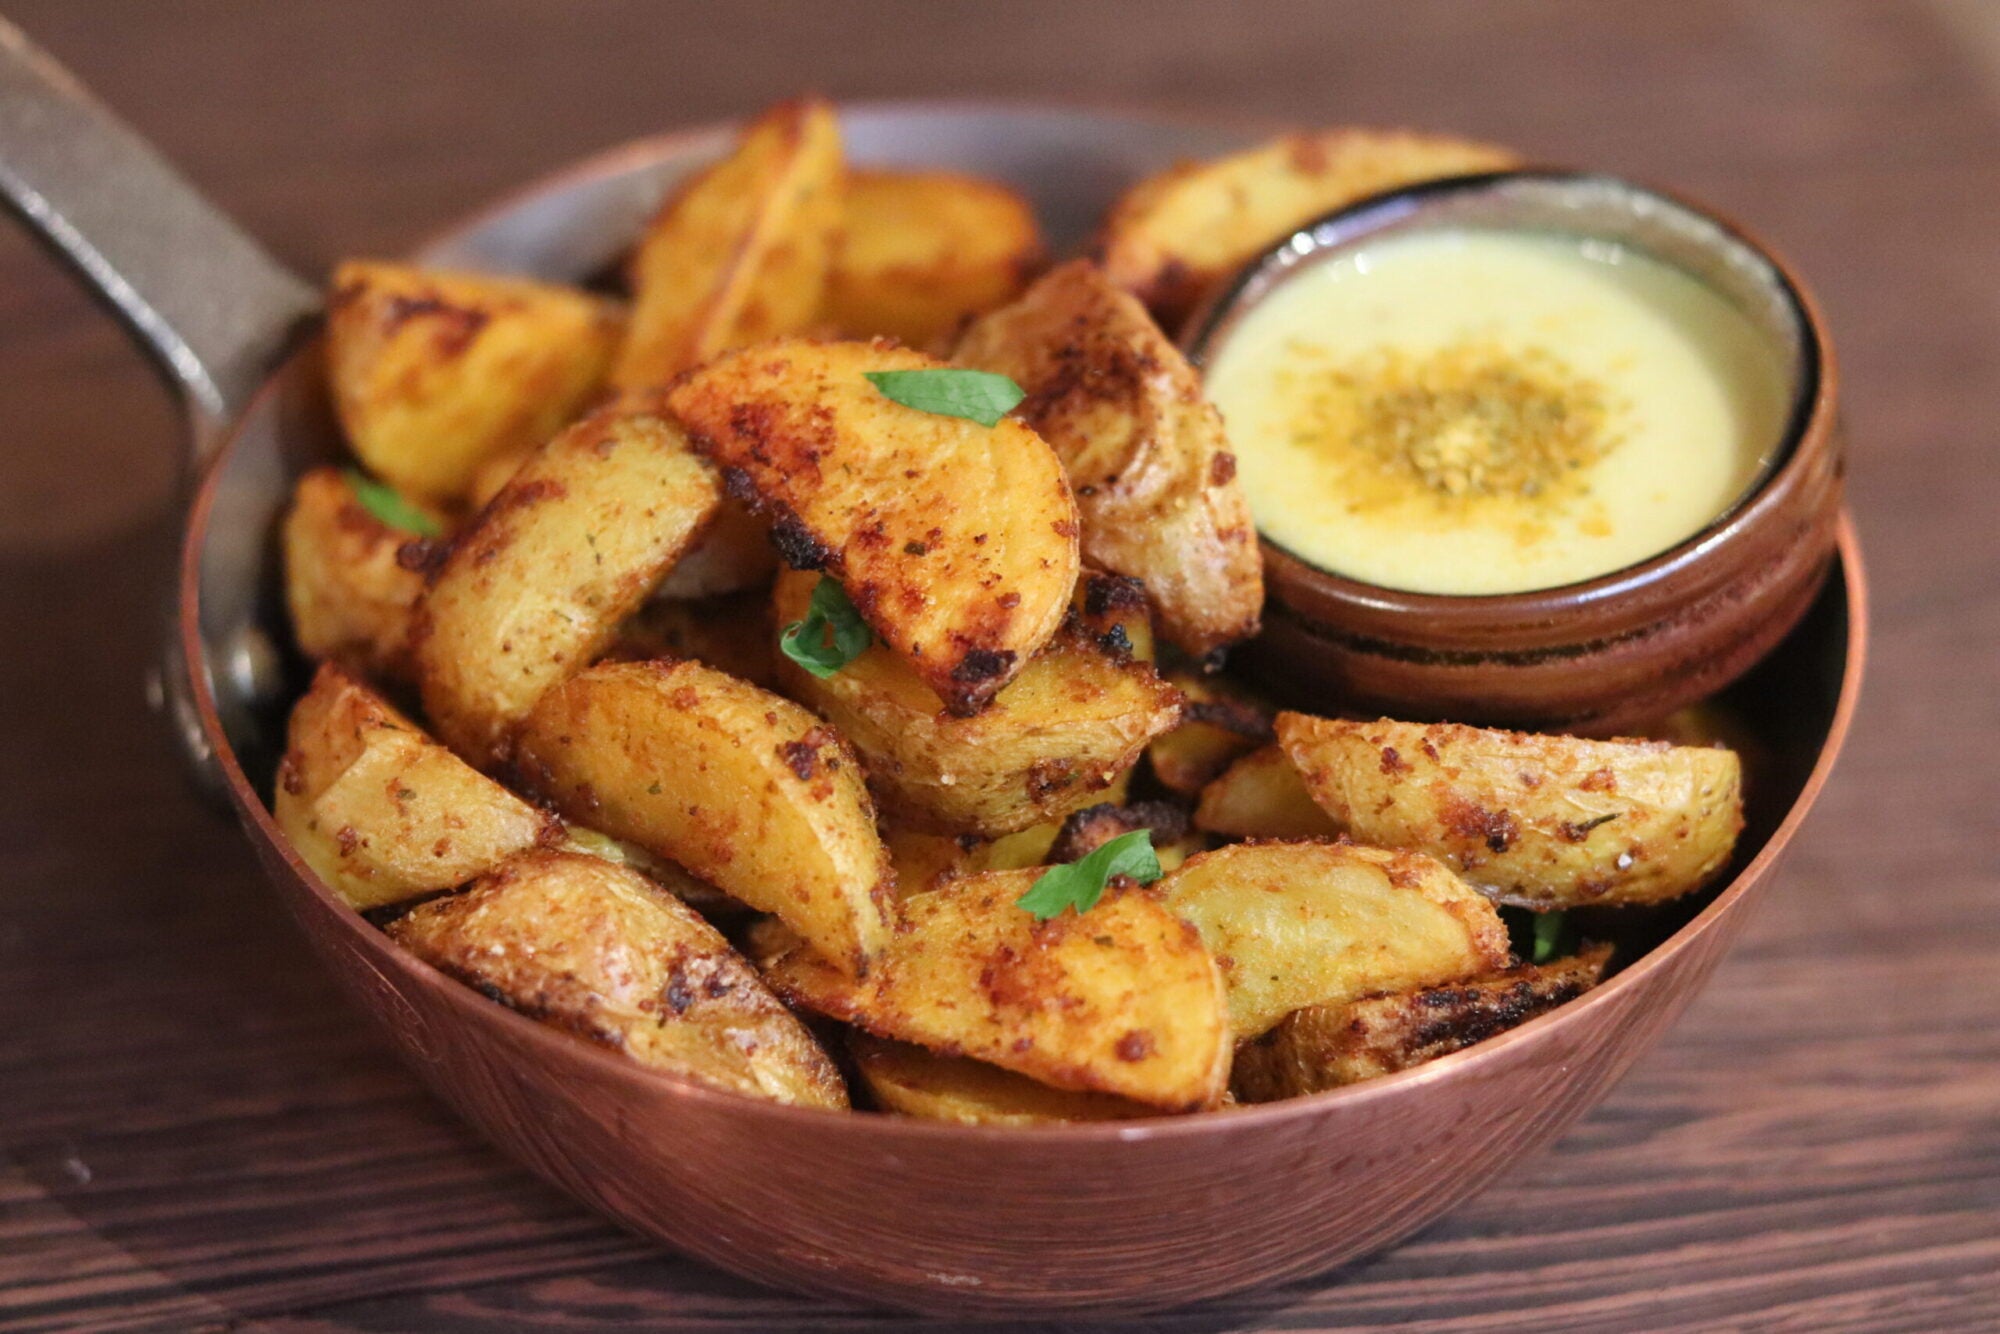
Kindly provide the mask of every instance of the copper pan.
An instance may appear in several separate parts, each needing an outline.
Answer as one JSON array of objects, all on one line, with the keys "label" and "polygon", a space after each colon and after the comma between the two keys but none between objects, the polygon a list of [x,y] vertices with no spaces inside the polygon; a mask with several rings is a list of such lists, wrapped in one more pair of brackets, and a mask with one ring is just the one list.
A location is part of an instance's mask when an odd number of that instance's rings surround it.
[{"label": "copper pan", "polygon": [[[1014,1130],[961,1128],[882,1116],[823,1113],[750,1101],[660,1075],[511,1013],[400,953],[316,881],[272,824],[263,801],[295,673],[278,615],[273,523],[298,472],[335,454],[313,338],[315,290],[282,270],[17,32],[0,29],[0,186],[21,214],[128,323],[184,395],[193,429],[192,493],[159,695],[197,775],[240,820],[272,883],[340,984],[427,1084],[506,1151],[591,1207],[674,1249],[779,1287],[939,1313],[1139,1312],[1314,1273],[1384,1247],[1431,1221],[1576,1121],[1675,1019],[1743,927],[1833,765],[1858,694],[1866,630],[1862,575],[1852,528],[1841,522],[1838,574],[1776,654],[1735,688],[1767,749],[1743,853],[1729,883],[1701,901],[1627,925],[1636,958],[1597,991],[1513,1032],[1411,1072],[1289,1103],[1151,1122]],[[1219,152],[1241,141],[1236,131],[1121,114],[1027,106],[877,104],[846,109],[845,135],[859,161],[944,164],[1014,180],[1035,198],[1058,246],[1073,243],[1118,186],[1177,157]],[[633,143],[541,182],[462,224],[420,252],[424,260],[576,279],[603,269],[672,181],[719,150],[725,127]]]}]

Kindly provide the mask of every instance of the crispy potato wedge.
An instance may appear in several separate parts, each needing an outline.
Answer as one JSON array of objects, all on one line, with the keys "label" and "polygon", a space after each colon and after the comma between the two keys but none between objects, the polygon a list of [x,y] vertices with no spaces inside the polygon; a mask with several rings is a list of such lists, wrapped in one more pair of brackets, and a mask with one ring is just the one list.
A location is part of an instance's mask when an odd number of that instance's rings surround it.
[{"label": "crispy potato wedge", "polygon": [[351,906],[359,910],[383,907],[467,883],[511,854],[561,836],[560,824],[459,759],[341,667],[327,662],[292,710],[287,748],[275,784],[273,816],[303,860]]},{"label": "crispy potato wedge", "polygon": [[882,1036],[988,1062],[1058,1088],[1108,1093],[1176,1112],[1215,1105],[1223,1093],[1231,1044],[1221,974],[1195,933],[1146,890],[1115,887],[1086,915],[1067,913],[1042,923],[1014,904],[1042,873],[1028,869],[982,873],[903,900],[899,928],[868,978],[857,981],[803,945],[787,949],[764,965],[775,988],[798,1004]]},{"label": "crispy potato wedge", "polygon": [[641,661],[659,658],[690,658],[765,689],[776,688],[776,631],[772,624],[770,599],[759,591],[694,600],[651,599],[620,626],[605,659]]},{"label": "crispy potato wedge", "polygon": [[942,369],[941,361],[883,344],[788,341],[735,353],[690,374],[671,391],[670,402],[697,445],[723,468],[730,490],[772,520],[774,540],[790,565],[832,573],[880,640],[906,661],[955,714],[975,713],[1022,670],[1061,623],[1079,572],[1075,504],[1054,453],[1024,425],[1004,419],[992,427],[898,405],[863,377],[870,372]]},{"label": "crispy potato wedge", "polygon": [[1170,669],[1162,674],[1184,694],[1183,721],[1178,727],[1154,740],[1146,749],[1150,770],[1166,789],[1187,796],[1197,795],[1241,757],[1273,741],[1273,711],[1254,693],[1228,679],[1184,669]]},{"label": "crispy potato wedge", "polygon": [[1203,397],[1199,377],[1138,301],[1112,284],[1095,264],[1079,259],[1039,278],[1019,300],[977,320],[958,342],[955,361],[1012,377],[1029,395],[1015,413],[1060,456],[1078,501],[1083,558],[1097,567],[1143,580],[1163,637],[1199,660],[1256,632],[1263,603],[1262,557],[1219,414]]},{"label": "crispy potato wedge", "polygon": [[1369,996],[1344,1004],[1311,1006],[1295,1011],[1261,1037],[1237,1049],[1231,1087],[1240,1102],[1269,1102],[1324,1090],[1407,1069],[1474,1044],[1545,1013],[1591,989],[1601,978],[1612,949],[1606,944],[1546,965],[1521,965],[1469,981]]},{"label": "crispy potato wedge", "polygon": [[1203,790],[1193,818],[1196,829],[1229,837],[1267,839],[1299,839],[1332,838],[1339,832],[1332,818],[1314,802],[1295,766],[1280,747],[1274,744],[1250,752],[1235,761]]},{"label": "crispy potato wedge", "polygon": [[635,300],[629,336],[618,354],[612,380],[621,390],[663,386],[683,371],[730,349],[809,329],[822,304],[841,221],[843,162],[837,119],[833,107],[815,97],[776,104],[747,126],[731,154],[694,177],[670,197],[640,242],[631,264]]},{"label": "crispy potato wedge", "polygon": [[[979,713],[956,717],[905,660],[877,643],[830,677],[819,679],[787,659],[778,662],[779,680],[787,692],[821,714],[856,747],[883,810],[910,828],[991,839],[1061,817],[1088,803],[1135,764],[1147,741],[1175,723],[1180,697],[1142,661],[1103,650],[1102,639],[1074,626],[1064,631]],[[794,571],[781,574],[773,597],[773,620],[783,626],[803,619],[818,575]],[[1116,642],[1130,644],[1121,630]]]},{"label": "crispy potato wedge", "polygon": [[845,1087],[831,1060],[742,957],[694,911],[637,872],[597,857],[545,849],[512,857],[459,894],[420,905],[386,927],[396,942],[433,966],[531,1018],[622,1053],[641,1065],[670,1072],[721,1089],[789,1104],[845,1109]]},{"label": "crispy potato wedge", "polygon": [[1016,297],[1042,262],[1046,250],[1031,206],[1019,194],[996,182],[953,173],[856,170],[847,176],[841,237],[827,290],[824,317],[847,337],[890,336],[916,348],[933,348],[956,332],[964,319]]},{"label": "crispy potato wedge", "polygon": [[546,694],[527,717],[519,735],[516,763],[526,785],[569,817],[666,858],[753,908],[774,913],[842,968],[859,973],[889,942],[893,881],[857,760],[839,736],[798,705],[695,662],[606,663],[586,670]]},{"label": "crispy potato wedge", "polygon": [[1699,889],[1727,865],[1742,825],[1741,769],[1737,756],[1729,750],[1643,741],[1598,741],[1439,724],[1335,721],[1282,712],[1276,722],[1278,736],[1314,798],[1343,832],[1360,841],[1427,852],[1498,900],[1541,909],[1660,902]]},{"label": "crispy potato wedge", "polygon": [[347,261],[335,270],[328,299],[326,341],[332,402],[354,449],[370,470],[412,499],[447,503],[464,497],[481,465],[495,458],[534,449],[575,416],[601,386],[624,329],[623,313],[617,304],[575,290],[516,278],[421,269],[371,261]]},{"label": "crispy potato wedge", "polygon": [[424,707],[441,738],[483,768],[505,762],[511,731],[543,692],[582,668],[610,644],[618,627],[702,532],[720,501],[714,470],[689,450],[685,436],[649,396],[618,400],[567,429],[524,466],[453,544],[417,608],[413,644]]},{"label": "crispy potato wedge", "polygon": [[1208,162],[1183,164],[1140,182],[1119,199],[1107,216],[1096,247],[1113,282],[1135,293],[1172,328],[1193,309],[1215,284],[1304,223],[1378,193],[1440,177],[1503,169],[1519,164],[1516,156],[1505,149],[1460,139],[1404,131],[1344,128],[1287,135],[1246,151]]},{"label": "crispy potato wedge", "polygon": [[1149,831],[1151,842],[1163,872],[1175,871],[1188,857],[1206,848],[1206,842],[1190,828],[1188,813],[1181,805],[1159,801],[1145,801],[1124,805],[1104,803],[1072,813],[1064,822],[1043,860],[1047,865],[1078,861],[1111,840],[1142,829]]},{"label": "crispy potato wedge", "polygon": [[1234,845],[1193,857],[1158,884],[1166,906],[1198,929],[1228,981],[1231,1028],[1239,1041],[1262,1035],[1292,1011],[1311,1005],[1340,1004],[1371,993],[1450,982],[1503,968],[1511,961],[1507,931],[1491,902],[1430,857],[1345,844],[1268,843]]},{"label": "crispy potato wedge", "polygon": [[[281,529],[285,595],[295,639],[301,651],[313,659],[337,661],[367,675],[396,679],[409,677],[411,613],[425,586],[418,562],[405,563],[398,555],[406,545],[424,540],[386,524],[359,501],[347,478],[336,468],[317,468],[300,477]],[[427,510],[442,525],[442,515]]]},{"label": "crispy potato wedge", "polygon": [[1106,1094],[1058,1089],[981,1061],[941,1055],[915,1045],[881,1039],[859,1031],[849,1031],[849,1051],[856,1073],[882,1111],[965,1125],[1030,1125],[1132,1119],[1159,1114],[1144,1104]]}]

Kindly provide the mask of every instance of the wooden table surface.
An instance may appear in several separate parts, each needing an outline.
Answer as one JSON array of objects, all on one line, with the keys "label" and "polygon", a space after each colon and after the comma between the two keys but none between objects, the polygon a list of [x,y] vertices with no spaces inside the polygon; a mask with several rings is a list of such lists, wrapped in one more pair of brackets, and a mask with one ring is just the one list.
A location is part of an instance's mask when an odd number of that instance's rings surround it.
[{"label": "wooden table surface", "polygon": [[[1407,4],[893,4],[215,3],[13,0],[5,7],[300,271],[318,275],[345,253],[393,252],[488,196],[579,154],[662,127],[744,112],[807,84],[839,97],[974,92],[1111,99],[1300,119],[1422,123],[1680,185],[1774,237],[1818,287],[1845,359],[1853,495],[1876,589],[1873,676],[1845,762],[1751,935],[1663,1045],[1563,1142],[1394,1252],[1321,1279],[1149,1321],[1150,1330],[1938,1329],[2000,1326],[2000,789],[1985,747],[2000,744],[2000,481],[2000,2]],[[337,1001],[261,884],[239,835],[190,798],[139,690],[174,503],[175,410],[116,332],[18,233],[0,231],[0,762],[0,1330],[126,1327],[302,1329],[945,1329],[780,1296],[648,1249],[524,1176],[451,1120]]]}]

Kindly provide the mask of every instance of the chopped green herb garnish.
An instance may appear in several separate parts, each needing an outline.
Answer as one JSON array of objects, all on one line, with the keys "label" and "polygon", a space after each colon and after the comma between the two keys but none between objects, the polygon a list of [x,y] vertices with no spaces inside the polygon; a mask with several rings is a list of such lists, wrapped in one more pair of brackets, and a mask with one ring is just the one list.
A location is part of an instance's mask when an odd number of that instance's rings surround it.
[{"label": "chopped green herb garnish", "polygon": [[1556,956],[1564,931],[1566,914],[1561,911],[1537,913],[1533,921],[1533,945],[1532,962],[1536,964],[1546,963]]},{"label": "chopped green herb garnish", "polygon": [[785,656],[822,680],[835,674],[870,647],[874,637],[838,581],[823,575],[813,591],[806,618],[786,626],[779,643]]},{"label": "chopped green herb garnish", "polygon": [[926,412],[970,420],[990,428],[1025,398],[1024,392],[1010,377],[990,372],[953,368],[937,368],[863,373],[885,396],[902,405]]},{"label": "chopped green herb garnish", "polygon": [[1125,876],[1144,885],[1160,878],[1163,872],[1150,840],[1151,830],[1140,829],[1115,837],[1073,863],[1049,868],[1015,904],[1045,921],[1072,907],[1079,915],[1095,907],[1112,877]]},{"label": "chopped green herb garnish", "polygon": [[442,529],[430,515],[413,505],[390,486],[367,477],[356,469],[343,469],[344,477],[359,503],[372,515],[387,526],[425,538],[441,537]]}]

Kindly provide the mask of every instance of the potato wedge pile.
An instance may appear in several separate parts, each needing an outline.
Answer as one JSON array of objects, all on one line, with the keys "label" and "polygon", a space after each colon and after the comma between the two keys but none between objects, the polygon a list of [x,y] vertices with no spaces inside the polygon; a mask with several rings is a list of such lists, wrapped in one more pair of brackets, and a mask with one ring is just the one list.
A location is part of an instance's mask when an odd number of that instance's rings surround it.
[{"label": "potato wedge pile", "polygon": [[1503,151],[1453,140],[1348,130],[1301,136],[1136,184],[1107,218],[1093,254],[1052,267],[1033,209],[1012,185],[950,173],[849,167],[834,108],[808,97],[767,110],[718,161],[674,187],[632,250],[622,294],[357,259],[335,272],[326,340],[333,403],[359,466],[306,472],[280,532],[296,647],[319,666],[295,708],[272,802],[276,820],[320,882],[417,958],[536,1021],[678,1078],[789,1104],[1009,1127],[1160,1116],[1305,1094],[1394,1073],[1475,1043],[1581,995],[1616,961],[1560,913],[1658,902],[1699,889],[1727,866],[1741,822],[1741,765],[1721,746],[1569,738],[1289,713],[1225,671],[1228,649],[1258,633],[1264,597],[1260,554],[1223,423],[1166,328],[1209,283],[1305,217],[1388,185],[1510,161]]}]

